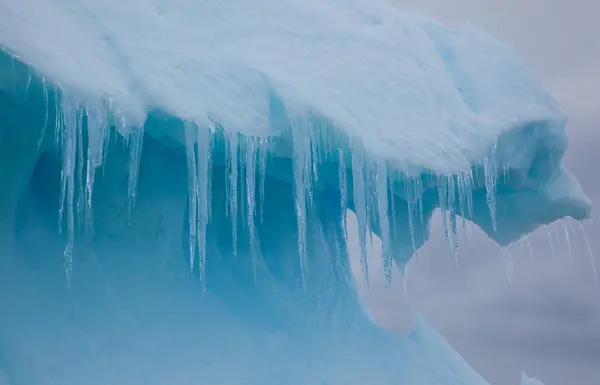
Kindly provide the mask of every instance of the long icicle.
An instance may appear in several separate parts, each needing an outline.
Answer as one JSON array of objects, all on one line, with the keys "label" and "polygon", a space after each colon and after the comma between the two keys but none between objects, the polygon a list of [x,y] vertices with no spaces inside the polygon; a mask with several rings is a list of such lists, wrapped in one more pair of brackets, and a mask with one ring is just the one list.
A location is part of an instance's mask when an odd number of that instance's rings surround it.
[{"label": "long icicle", "polygon": [[269,145],[268,139],[259,139],[259,161],[259,199],[260,219],[262,223],[264,214],[265,185],[267,164],[268,143]]},{"label": "long icicle", "polygon": [[229,144],[228,149],[228,156],[229,160],[227,177],[228,181],[228,189],[227,193],[228,201],[228,211],[232,228],[232,243],[234,256],[237,255],[237,227],[238,205],[238,190],[237,186],[238,182],[238,152],[239,150],[238,135],[237,131],[232,133],[226,134],[227,135],[226,139]]},{"label": "long icicle", "polygon": [[245,180],[246,188],[247,219],[249,235],[250,249],[252,261],[253,272],[255,283],[257,279],[257,263],[255,231],[255,208],[256,204],[255,191],[256,164],[257,152],[257,147],[254,138],[247,138],[246,143],[246,182]]},{"label": "long icicle", "polygon": [[87,230],[91,235],[93,232],[93,209],[92,200],[96,170],[103,164],[104,147],[106,135],[108,130],[108,122],[106,118],[106,111],[104,111],[98,106],[89,106],[86,108],[87,120],[87,131],[88,141],[85,188],[85,221]]},{"label": "long icicle", "polygon": [[491,149],[490,155],[486,156],[484,160],[484,171],[486,194],[486,200],[489,210],[494,232],[497,232],[496,211],[496,191],[498,179],[498,169],[496,153],[497,151],[496,145],[493,145]]},{"label": "long icicle", "polygon": [[77,155],[78,135],[81,135],[81,128],[78,124],[77,115],[78,106],[71,103],[66,94],[62,93],[60,108],[62,118],[57,127],[57,134],[61,139],[63,155],[63,161],[61,173],[61,203],[59,213],[59,230],[62,231],[62,222],[64,214],[64,210],[66,207],[67,225],[67,243],[63,255],[65,271],[68,288],[71,289],[72,280],[74,239],[75,235],[74,208],[75,166]]},{"label": "long icicle", "polygon": [[[48,90],[46,82],[46,78],[42,76],[42,89],[44,98],[45,106],[45,116],[44,123],[41,130],[40,137],[38,141],[37,146],[38,152],[41,148],[45,138],[48,124],[49,120],[49,97]],[[58,109],[56,109],[55,113],[57,118],[59,113]],[[57,99],[58,97],[58,93],[53,96]],[[55,129],[58,129],[58,125],[56,125]],[[29,83],[28,85],[27,89],[29,87]]]},{"label": "long icicle", "polygon": [[211,164],[212,134],[211,130],[206,127],[197,127],[197,165],[196,169],[197,173],[197,206],[198,210],[197,219],[197,240],[199,259],[199,273],[200,281],[203,292],[206,290],[206,267],[207,245],[207,230],[209,219],[209,213],[208,204],[210,200],[209,180]]},{"label": "long icicle", "polygon": [[346,166],[344,158],[344,151],[340,148],[338,148],[338,160],[339,164],[338,169],[339,180],[341,212],[341,217],[340,219],[343,232],[345,237],[347,238],[347,206],[348,202],[347,181],[347,175]]},{"label": "long icicle", "polygon": [[85,191],[83,175],[84,165],[83,127],[85,110],[81,107],[77,112],[77,128],[78,126],[77,135],[77,171],[76,180],[79,186],[76,205],[77,224],[79,228],[82,228],[84,218],[85,194],[84,196]]},{"label": "long icicle", "polygon": [[134,128],[129,137],[130,145],[129,175],[128,182],[128,195],[129,199],[128,210],[128,220],[130,226],[131,224],[133,215],[133,211],[135,207],[137,195],[137,188],[138,178],[144,134],[144,127],[142,124],[141,126]]},{"label": "long icicle", "polygon": [[196,229],[197,231],[197,219],[198,183],[196,167],[196,163],[195,146],[197,133],[194,124],[190,122],[185,122],[184,125],[188,171],[189,210],[188,214],[189,232],[189,259],[190,271],[193,273],[196,252],[197,238]]},{"label": "long icicle", "polygon": [[297,237],[301,274],[303,285],[305,289],[308,277],[307,254],[306,242],[307,236],[306,232],[307,220],[307,208],[310,204],[307,204],[307,180],[310,176],[310,140],[307,132],[308,128],[306,123],[299,120],[296,122],[292,123],[293,145],[294,152],[293,161],[293,169],[295,193],[295,199],[297,222]]},{"label": "long icicle", "polygon": [[376,180],[377,202],[380,236],[382,243],[382,254],[384,265],[384,273],[387,287],[390,287],[392,276],[392,259],[391,248],[390,225],[389,216],[388,193],[388,184],[387,167],[384,160],[377,163]]},{"label": "long icicle", "polygon": [[363,147],[353,148],[352,153],[353,190],[354,209],[356,214],[358,225],[358,233],[360,249],[360,257],[362,273],[366,287],[369,287],[369,270],[368,266],[366,242],[367,228],[367,222],[368,220],[367,213],[366,190],[365,185],[365,156]]},{"label": "long icicle", "polygon": [[188,217],[189,227],[189,257],[190,271],[194,271],[196,250],[198,254],[198,266],[200,281],[203,293],[206,289],[206,281],[207,229],[210,218],[209,203],[211,199],[210,182],[210,172],[212,157],[212,143],[213,133],[208,127],[199,127],[193,122],[185,122],[184,126],[186,142],[186,151],[188,167],[189,211]]}]

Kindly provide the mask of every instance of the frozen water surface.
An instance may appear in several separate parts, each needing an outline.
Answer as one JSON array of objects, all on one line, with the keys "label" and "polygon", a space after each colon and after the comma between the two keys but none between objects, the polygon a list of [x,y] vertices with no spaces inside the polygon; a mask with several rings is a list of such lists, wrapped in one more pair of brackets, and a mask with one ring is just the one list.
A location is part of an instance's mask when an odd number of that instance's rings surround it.
[{"label": "frozen water surface", "polygon": [[[394,279],[393,262],[401,268],[427,239],[429,217],[439,207],[449,247],[457,248],[456,230],[463,219],[476,223],[502,246],[515,242],[538,227],[568,216],[580,220],[590,216],[590,204],[576,181],[560,162],[567,146],[564,116],[525,64],[512,50],[472,25],[454,31],[426,17],[401,12],[384,1],[348,0],[167,1],[1,0],[0,5],[0,196],[0,235],[4,253],[0,261],[0,308],[8,309],[0,321],[0,380],[11,384],[232,384],[323,384],[473,385],[486,384],[417,313],[410,336],[393,335],[375,326],[362,309],[348,259],[346,237],[358,237],[363,257],[370,228],[381,238],[386,280]],[[356,212],[359,234],[346,234],[345,209]]]}]

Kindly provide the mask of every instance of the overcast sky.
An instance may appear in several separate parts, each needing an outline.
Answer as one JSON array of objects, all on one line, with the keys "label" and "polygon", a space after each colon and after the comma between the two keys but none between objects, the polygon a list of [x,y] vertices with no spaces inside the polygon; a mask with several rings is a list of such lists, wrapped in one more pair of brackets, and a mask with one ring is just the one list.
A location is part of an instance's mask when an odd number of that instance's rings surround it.
[{"label": "overcast sky", "polygon": [[[578,225],[566,226],[571,243],[569,247],[563,224],[539,230],[532,238],[533,259],[528,251],[515,246],[510,249],[514,265],[510,284],[500,248],[478,230],[461,251],[461,270],[457,270],[453,257],[443,242],[441,227],[436,223],[433,227],[432,240],[421,249],[419,260],[411,262],[409,273],[409,298],[417,307],[467,360],[477,370],[493,385],[518,385],[520,370],[540,378],[547,385],[600,385],[600,285],[596,284],[582,233]],[[600,87],[600,24],[597,19],[600,14],[600,2],[593,0],[392,0],[402,8],[427,14],[454,26],[469,22],[475,23],[514,46],[533,66],[570,118],[568,129],[571,145],[566,158],[567,165],[577,176],[590,199],[600,202],[600,181],[597,166],[600,162],[600,99],[596,92]],[[374,316],[387,326],[402,331],[408,330],[407,305],[401,283],[397,282],[391,291],[384,294],[381,287],[372,287],[368,296]],[[600,230],[587,223],[585,228],[594,250],[600,250]]]}]

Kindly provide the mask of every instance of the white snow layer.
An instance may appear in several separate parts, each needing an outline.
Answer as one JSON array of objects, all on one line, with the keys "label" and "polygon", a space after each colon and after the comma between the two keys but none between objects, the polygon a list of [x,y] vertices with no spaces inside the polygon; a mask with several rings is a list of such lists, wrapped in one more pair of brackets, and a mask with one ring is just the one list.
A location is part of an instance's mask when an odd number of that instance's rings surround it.
[{"label": "white snow layer", "polygon": [[[159,108],[179,117],[202,124],[214,120],[227,130],[262,136],[276,136],[282,134],[269,121],[269,101],[272,94],[282,99],[291,116],[319,115],[350,137],[360,140],[369,151],[394,164],[394,168],[413,173],[426,168],[441,173],[453,173],[468,168],[482,159],[501,134],[528,122],[560,121],[562,117],[554,100],[541,89],[527,67],[511,50],[485,33],[470,26],[459,30],[451,30],[425,17],[403,13],[385,1],[361,0],[200,1],[182,0],[131,0],[126,3],[114,0],[19,0],[2,0],[0,4],[0,44],[68,92],[89,103],[102,98],[110,99],[131,122],[143,120],[147,109]],[[182,133],[171,133],[182,141]]]}]

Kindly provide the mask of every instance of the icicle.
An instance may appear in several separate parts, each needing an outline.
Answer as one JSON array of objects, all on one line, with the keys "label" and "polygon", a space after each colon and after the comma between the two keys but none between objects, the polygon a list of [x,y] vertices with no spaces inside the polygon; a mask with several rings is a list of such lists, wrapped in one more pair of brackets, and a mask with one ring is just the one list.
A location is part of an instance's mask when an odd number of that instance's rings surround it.
[{"label": "icicle", "polygon": [[[313,128],[314,126],[311,118],[310,123],[307,127],[308,131],[309,144],[310,150],[309,156],[310,166],[312,177],[309,181],[317,182],[319,177],[318,173],[319,155],[320,146],[319,145],[319,135],[313,133]],[[309,195],[309,205],[312,204],[312,189],[310,188],[308,189]]]},{"label": "icicle", "polygon": [[199,259],[199,274],[202,290],[206,291],[206,261],[207,247],[206,234],[209,218],[208,202],[210,201],[209,179],[211,164],[212,132],[206,128],[197,128],[197,135],[198,139],[197,146],[197,168],[196,166],[197,175],[196,179],[197,183],[197,206],[198,212],[197,217],[198,221],[197,226],[197,240]]},{"label": "icicle", "polygon": [[128,209],[128,217],[129,225],[131,225],[137,194],[137,188],[139,169],[143,142],[144,130],[144,126],[142,125],[133,129],[129,137],[130,145],[129,175],[128,182],[128,196],[129,200]]},{"label": "icicle", "polygon": [[215,133],[217,129],[217,125],[213,124],[210,128],[207,128],[209,135],[209,147],[207,151],[207,161],[209,166],[207,173],[207,210],[208,222],[210,222],[212,218],[212,183],[213,169],[212,164],[214,153],[213,155],[214,148],[213,144]]},{"label": "icicle", "polygon": [[85,189],[85,203],[86,207],[85,214],[85,220],[88,231],[91,233],[93,232],[93,221],[92,198],[93,193],[96,169],[103,164],[104,144],[108,128],[108,123],[101,116],[100,108],[93,106],[86,107],[87,121],[87,130],[88,142]]},{"label": "icicle", "polygon": [[390,179],[389,183],[390,195],[390,216],[389,214],[391,225],[391,238],[393,239],[396,233],[396,218],[395,197],[396,199],[395,186],[394,175],[392,170],[390,170]]},{"label": "icicle", "polygon": [[485,157],[484,162],[485,187],[486,189],[486,200],[490,213],[493,230],[497,233],[496,212],[496,189],[498,178],[498,167],[496,161],[496,145],[493,145],[491,149],[491,154]]},{"label": "icicle", "polygon": [[[113,126],[112,120],[114,116],[113,115],[112,101],[113,100],[109,99],[104,101],[104,107],[107,113],[106,119],[107,131],[105,136],[105,140],[103,146],[102,155],[103,159],[106,159],[108,155],[108,151],[111,145],[111,136],[115,135],[115,130]],[[103,165],[102,172],[103,177],[105,172],[105,168]],[[106,165],[106,162],[102,163]]]},{"label": "icicle", "polygon": [[376,186],[380,235],[382,243],[382,255],[384,262],[384,273],[386,281],[386,286],[389,287],[391,283],[392,275],[392,263],[390,230],[389,217],[388,194],[387,167],[384,161],[379,161],[377,165]]},{"label": "icicle", "polygon": [[345,239],[347,239],[347,203],[348,199],[347,184],[347,177],[346,166],[344,158],[344,152],[342,148],[338,148],[338,171],[339,181],[341,212],[341,223],[342,229]]},{"label": "icicle", "polygon": [[511,287],[513,283],[512,278],[512,270],[513,272],[511,256],[508,249],[502,246],[501,251],[502,257],[505,264],[507,276],[507,279],[510,285]]},{"label": "icicle", "polygon": [[460,205],[461,215],[463,219],[463,229],[464,237],[465,241],[472,238],[472,229],[468,221],[473,221],[473,198],[472,194],[474,187],[474,182],[473,173],[471,169],[461,174],[461,179],[460,183],[462,192],[460,192],[462,201]]},{"label": "icicle", "polygon": [[[377,192],[377,163],[365,159],[365,178],[366,202],[367,224],[377,223],[378,219]],[[373,231],[368,231],[370,247],[373,248]]]},{"label": "icicle", "polygon": [[95,172],[96,168],[90,160],[90,155],[88,149],[88,157],[86,169],[85,192],[85,220],[87,231],[92,235],[94,230],[93,225],[93,205],[92,201],[95,177]]},{"label": "icicle", "polygon": [[304,122],[298,121],[292,124],[292,129],[294,153],[293,170],[294,178],[296,211],[298,232],[298,247],[302,279],[304,285],[306,285],[308,268],[307,265],[306,242],[307,210],[310,206],[310,199],[312,195],[310,188],[311,167],[310,150],[310,137],[308,131],[308,125]]},{"label": "icicle", "polygon": [[449,212],[449,240],[452,250],[456,265],[458,270],[460,270],[460,265],[458,251],[459,247],[458,242],[456,210],[457,198],[456,200],[457,183],[455,177],[451,176],[447,178],[448,186],[447,192],[448,196],[447,208]]},{"label": "icicle", "polygon": [[417,257],[418,257],[417,252],[416,241],[415,232],[415,228],[413,214],[414,204],[409,201],[407,201],[407,211],[408,215],[409,229],[413,254]]},{"label": "icicle", "polygon": [[464,219],[470,214],[468,211],[467,195],[470,195],[470,186],[468,186],[468,173],[462,172],[457,175],[457,184],[459,209],[459,213],[463,219],[463,230],[464,228],[464,223],[465,223]]},{"label": "icicle", "polygon": [[239,168],[238,173],[239,183],[238,187],[239,191],[239,211],[239,217],[241,217],[241,225],[242,229],[246,229],[247,224],[247,188],[246,184],[247,180],[247,168],[242,166],[245,163],[248,143],[249,139],[246,135],[240,134],[239,151],[238,155],[239,163]]},{"label": "icicle", "polygon": [[455,181],[453,176],[439,176],[438,179],[439,203],[442,216],[442,222],[446,243],[451,249],[456,258],[457,248],[456,215],[455,204]]},{"label": "icicle", "polygon": [[563,230],[565,234],[565,238],[567,245],[567,253],[569,261],[571,265],[573,264],[572,249],[571,241],[569,231],[567,225],[566,226],[564,219],[561,223]]},{"label": "icicle", "polygon": [[268,143],[268,139],[259,139],[259,161],[258,159],[259,164],[258,166],[259,172],[259,198],[260,218],[261,222],[263,221],[265,198],[265,183],[266,177],[267,159]]},{"label": "icicle", "polygon": [[306,155],[304,159],[305,166],[305,177],[303,181],[304,189],[306,196],[306,200],[307,210],[311,210],[313,202],[313,183],[316,183],[318,176],[317,165],[318,167],[317,158],[317,140],[314,134],[314,128],[312,118],[311,118],[304,124],[305,130],[305,153]]},{"label": "icicle", "polygon": [[[40,150],[44,140],[46,134],[49,117],[49,98],[48,91],[46,83],[46,78],[42,76],[42,89],[44,98],[45,106],[45,119],[42,128],[39,140],[38,139],[37,147],[38,151]],[[58,130],[58,117],[59,113],[58,106],[56,106],[55,116],[56,115],[55,121],[56,119],[55,126]],[[55,94],[55,99],[58,99],[58,94]]]},{"label": "icicle", "polygon": [[61,106],[62,100],[65,96],[61,89],[61,93],[59,95],[59,88],[56,84],[54,87],[55,105],[55,138],[56,148],[60,148],[61,144],[62,130],[62,123],[63,115],[62,117],[63,112]]},{"label": "icicle", "polygon": [[14,56],[11,57],[11,58],[13,82],[13,95],[16,95],[16,88],[17,84],[16,77],[16,60]]},{"label": "icicle", "polygon": [[231,174],[230,166],[231,162],[231,142],[229,138],[231,134],[226,131],[224,133],[224,138],[225,152],[224,156],[225,166],[225,188],[226,192],[225,197],[225,214],[229,219],[230,213],[230,208]]},{"label": "icicle", "polygon": [[77,114],[77,179],[76,179],[79,184],[79,189],[76,204],[78,223],[79,228],[82,228],[82,222],[84,218],[84,210],[83,208],[85,204],[84,199],[84,195],[85,189],[82,184],[84,183],[83,174],[84,163],[83,142],[83,135],[84,113],[84,109],[78,109]]},{"label": "icicle", "polygon": [[596,283],[600,285],[599,277],[598,277],[596,265],[592,250],[591,244],[588,237],[584,227],[583,226],[582,222],[579,221],[578,224],[580,228],[583,237],[590,262]]},{"label": "icicle", "polygon": [[246,146],[246,191],[247,213],[247,220],[248,226],[250,247],[254,277],[255,283],[257,279],[256,270],[257,266],[256,257],[255,230],[254,220],[255,216],[255,207],[256,203],[255,196],[255,188],[256,166],[257,150],[255,142],[253,138],[248,138]]},{"label": "icicle", "polygon": [[184,122],[185,138],[185,142],[188,170],[188,188],[189,210],[188,216],[189,230],[189,259],[190,271],[193,273],[195,259],[197,240],[197,213],[198,191],[198,183],[196,167],[196,157],[195,150],[196,136],[197,134],[195,124],[188,122]]},{"label": "icicle", "polygon": [[[59,231],[62,235],[63,230],[63,226],[64,212],[66,205],[67,178],[68,165],[67,165],[70,147],[68,145],[66,139],[62,139],[61,143],[62,149],[62,164],[60,180],[61,182],[60,196],[59,217],[59,221],[58,225]],[[64,131],[63,124],[66,124],[61,121],[59,128],[56,129],[61,131],[61,136],[66,135],[62,133]],[[63,113],[61,110],[61,116]]]},{"label": "icicle", "polygon": [[419,192],[418,196],[417,201],[418,206],[420,223],[421,227],[425,226],[425,221],[423,203],[423,198],[424,190],[423,186],[422,181],[419,177],[416,181],[416,187]]},{"label": "icicle", "polygon": [[73,262],[73,252],[75,232],[74,213],[75,166],[77,155],[78,137],[81,133],[81,129],[78,125],[77,113],[78,107],[76,104],[71,104],[67,96],[63,93],[60,108],[62,119],[57,127],[57,135],[60,135],[63,154],[63,161],[61,173],[61,192],[60,196],[61,200],[59,212],[59,231],[62,231],[62,223],[65,206],[67,211],[67,243],[63,255],[68,288],[71,289]]},{"label": "icicle", "polygon": [[237,190],[238,176],[238,153],[239,149],[238,140],[238,132],[235,132],[227,134],[226,140],[228,144],[227,181],[227,191],[228,213],[231,222],[232,230],[232,243],[234,255],[237,255],[237,228],[238,204],[237,200],[238,194]]},{"label": "icicle", "polygon": [[193,273],[196,251],[198,251],[199,259],[198,266],[200,280],[203,292],[206,288],[206,232],[209,220],[209,204],[211,192],[209,186],[210,171],[212,156],[212,133],[210,129],[197,127],[193,122],[184,122],[188,169],[189,207],[189,213],[188,220],[190,229],[189,240],[189,257],[190,269]]},{"label": "icicle", "polygon": [[29,88],[31,84],[33,77],[31,74],[31,70],[29,66],[27,69],[28,76],[24,92],[24,101],[27,101],[28,94]]},{"label": "icicle", "polygon": [[451,247],[451,239],[448,221],[449,221],[448,216],[448,178],[440,175],[437,177],[438,199],[439,204],[441,217],[442,227],[444,231],[444,238],[446,245]]},{"label": "icicle", "polygon": [[354,209],[356,214],[358,226],[358,234],[361,256],[361,264],[362,272],[365,282],[365,286],[369,288],[369,274],[366,243],[367,227],[367,219],[366,194],[364,170],[365,170],[365,160],[364,149],[361,147],[353,149],[352,154],[353,187],[354,205]]},{"label": "icicle", "polygon": [[531,244],[529,237],[530,236],[526,236],[524,239],[525,246],[527,247],[530,257],[532,265],[533,266],[535,266],[535,256],[532,249]]}]

